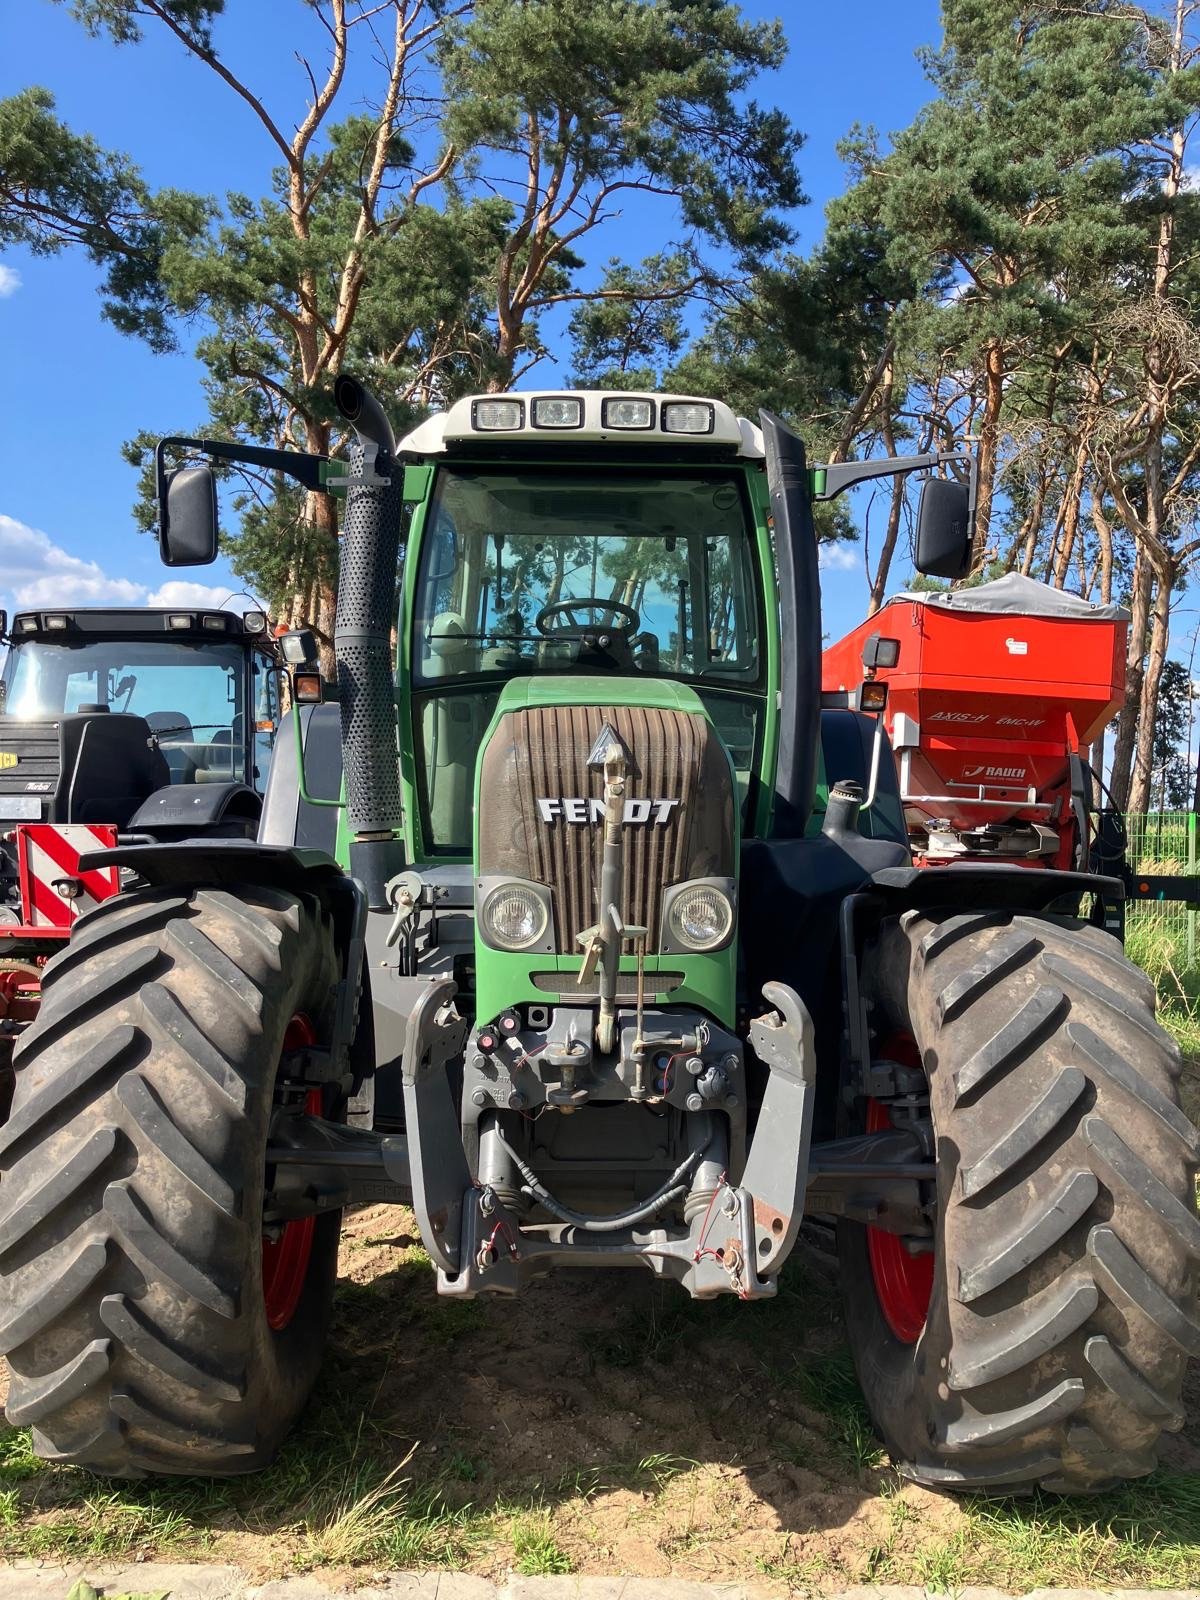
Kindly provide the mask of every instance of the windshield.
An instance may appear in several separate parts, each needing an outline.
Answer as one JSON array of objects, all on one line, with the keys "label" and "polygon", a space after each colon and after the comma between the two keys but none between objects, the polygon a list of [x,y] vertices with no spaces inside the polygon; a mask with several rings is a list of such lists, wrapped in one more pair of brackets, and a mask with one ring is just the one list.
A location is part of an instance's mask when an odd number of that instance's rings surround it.
[{"label": "windshield", "polygon": [[669,473],[658,469],[596,469],[442,468],[425,529],[416,581],[413,645],[413,712],[422,831],[430,851],[467,855],[470,849],[474,766],[504,680],[519,674],[589,672],[673,678],[694,684],[730,753],[745,802],[758,741],[763,703],[760,604],[754,578],[753,525],[737,469]]},{"label": "windshield", "polygon": [[746,508],[736,474],[678,475],[596,470],[442,470],[422,545],[416,611],[415,682],[542,671],[634,672],[752,688],[759,677],[758,615]]},{"label": "windshield", "polygon": [[245,780],[244,735],[244,655],[236,646],[158,640],[96,641],[73,644],[32,641],[12,647],[3,674],[5,715],[23,719],[44,719],[96,706],[143,716],[157,736],[175,782]]}]

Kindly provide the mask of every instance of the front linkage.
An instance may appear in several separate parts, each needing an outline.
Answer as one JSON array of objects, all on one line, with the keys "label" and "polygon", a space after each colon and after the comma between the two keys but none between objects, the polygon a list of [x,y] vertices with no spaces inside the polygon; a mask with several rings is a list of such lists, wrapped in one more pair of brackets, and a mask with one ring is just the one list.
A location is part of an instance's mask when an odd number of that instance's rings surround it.
[{"label": "front linkage", "polygon": [[[688,1071],[669,1072],[653,1099],[685,1113],[691,1148],[656,1192],[621,1214],[585,1215],[559,1203],[505,1137],[493,1110],[467,1121],[478,1152],[475,1178],[467,1160],[445,1062],[461,1047],[464,1025],[452,1009],[452,984],[429,989],[410,1015],[403,1074],[413,1205],[444,1294],[517,1293],[529,1278],[561,1265],[589,1266],[646,1265],[656,1276],[675,1279],[697,1298],[731,1292],[746,1300],[775,1294],[777,1274],[795,1242],[804,1210],[816,1064],[811,1021],[799,997],[783,985],[769,985],[766,997],[777,1007],[751,1024],[751,1043],[770,1074],[756,1132],[737,1183],[728,1181],[731,1157],[723,1118],[690,1106],[701,1098]],[[491,1066],[485,1102],[539,1104],[529,1093],[533,1075],[523,1072],[518,1090],[504,1068]],[[597,1067],[589,1061],[590,1093],[610,1104],[619,1103],[624,1092],[618,1067]],[[733,1036],[708,1037],[730,1066],[728,1082],[740,1087],[740,1052]],[[591,1016],[558,1014],[559,1042],[581,1035]],[[633,1046],[637,1014],[619,1013],[616,1020],[622,1045]],[[557,1220],[531,1226],[521,1215],[535,1201]],[[683,1201],[684,1229],[656,1221],[661,1212]],[[467,1082],[485,1078],[479,1052],[468,1054]],[[656,1053],[682,1043],[679,1033],[649,1043]],[[519,1034],[507,1041],[518,1064],[528,1055]],[[731,1118],[734,1141],[744,1143],[745,1117]],[[678,1030],[679,1013],[650,1020]],[[540,1103],[550,1105],[551,1087]]]}]

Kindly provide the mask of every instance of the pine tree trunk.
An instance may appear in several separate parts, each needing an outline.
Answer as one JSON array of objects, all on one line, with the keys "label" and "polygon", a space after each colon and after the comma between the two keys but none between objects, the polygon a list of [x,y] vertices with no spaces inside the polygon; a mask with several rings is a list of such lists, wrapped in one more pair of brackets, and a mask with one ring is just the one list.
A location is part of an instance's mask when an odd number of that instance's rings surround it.
[{"label": "pine tree trunk", "polygon": [[1114,748],[1111,787],[1118,808],[1128,810],[1137,732],[1137,715],[1141,700],[1151,596],[1152,572],[1146,556],[1140,551],[1135,562],[1128,646],[1125,700],[1118,723]]},{"label": "pine tree trunk", "polygon": [[[905,494],[905,480],[898,476],[894,481],[885,535],[872,583],[867,615],[872,616],[881,608],[885,594],[900,527]],[[892,457],[897,453],[892,409],[893,391],[893,370],[889,360],[881,398],[882,414],[882,433],[887,454]]]},{"label": "pine tree trunk", "polygon": [[1173,570],[1167,573],[1156,574],[1157,582],[1152,609],[1149,649],[1140,687],[1134,762],[1127,809],[1133,812],[1146,812],[1150,806],[1153,759],[1153,749],[1159,689],[1169,641],[1170,605],[1174,574]]},{"label": "pine tree trunk", "polygon": [[984,365],[984,401],[980,430],[979,475],[972,570],[976,572],[983,564],[987,548],[999,451],[1000,421],[1004,396],[1005,358],[1001,343],[994,339],[987,347]]}]

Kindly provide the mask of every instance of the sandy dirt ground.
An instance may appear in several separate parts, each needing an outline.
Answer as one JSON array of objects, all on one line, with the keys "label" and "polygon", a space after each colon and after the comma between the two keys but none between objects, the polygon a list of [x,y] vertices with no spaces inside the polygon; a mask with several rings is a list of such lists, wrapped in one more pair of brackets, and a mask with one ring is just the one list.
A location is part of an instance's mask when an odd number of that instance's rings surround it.
[{"label": "sandy dirt ground", "polygon": [[[730,1580],[777,1576],[823,1588],[879,1579],[917,1581],[921,1552],[971,1533],[970,1514],[958,1502],[897,1481],[863,1421],[846,1363],[833,1261],[813,1244],[802,1244],[777,1302],[692,1304],[679,1291],[634,1274],[557,1274],[514,1301],[439,1299],[409,1213],[372,1207],[346,1217],[335,1325],[325,1370],[308,1415],[277,1469],[186,1505],[205,1554],[265,1575],[288,1570],[322,1478],[353,1475],[356,1464],[399,1468],[413,1495],[437,1498],[462,1519],[461,1541],[447,1560],[492,1575],[513,1566],[515,1523],[540,1518],[562,1560],[573,1572]],[[36,1521],[80,1503],[82,1474],[56,1472],[23,1483],[19,1516]],[[1200,1473],[1200,1426],[1168,1440],[1166,1466]],[[1200,1395],[1193,1377],[1190,1413],[1200,1418]]]}]

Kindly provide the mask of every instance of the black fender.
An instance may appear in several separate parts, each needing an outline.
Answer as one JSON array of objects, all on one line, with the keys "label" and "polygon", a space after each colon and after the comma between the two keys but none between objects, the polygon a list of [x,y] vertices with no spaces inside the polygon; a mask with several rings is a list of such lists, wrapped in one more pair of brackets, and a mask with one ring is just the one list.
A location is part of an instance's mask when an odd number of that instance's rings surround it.
[{"label": "black fender", "polygon": [[169,831],[173,838],[179,831],[192,834],[237,824],[238,833],[249,834],[256,832],[262,809],[261,798],[244,783],[232,781],[216,783],[182,783],[159,788],[140,804],[128,823],[128,832],[156,834]]},{"label": "black fender", "polygon": [[292,846],[271,846],[253,839],[200,837],[170,842],[128,844],[90,852],[80,858],[83,872],[114,865],[152,887],[194,889],[252,884],[315,897],[332,916],[341,969],[333,1037],[329,1044],[330,1076],[352,1080],[350,1093],[357,1092],[362,1071],[351,1064],[351,1048],[357,1032],[364,972],[364,956],[367,903],[361,886],[344,872],[334,858],[323,851]]}]

